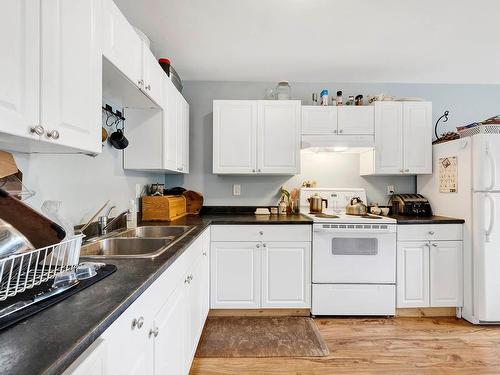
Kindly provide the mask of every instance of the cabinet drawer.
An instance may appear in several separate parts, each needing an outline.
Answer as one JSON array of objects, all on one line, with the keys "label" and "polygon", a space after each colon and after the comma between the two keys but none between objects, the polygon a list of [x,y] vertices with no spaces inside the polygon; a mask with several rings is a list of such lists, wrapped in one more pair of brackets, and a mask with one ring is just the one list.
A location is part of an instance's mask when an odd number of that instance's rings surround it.
[{"label": "cabinet drawer", "polygon": [[428,224],[424,225],[398,225],[397,236],[398,241],[411,241],[434,240],[462,240],[463,236],[463,228],[462,224]]},{"label": "cabinet drawer", "polygon": [[312,225],[213,225],[211,228],[211,241],[223,242],[228,241],[234,242],[243,241],[251,242],[268,241],[286,241],[290,242],[299,241],[311,241]]}]

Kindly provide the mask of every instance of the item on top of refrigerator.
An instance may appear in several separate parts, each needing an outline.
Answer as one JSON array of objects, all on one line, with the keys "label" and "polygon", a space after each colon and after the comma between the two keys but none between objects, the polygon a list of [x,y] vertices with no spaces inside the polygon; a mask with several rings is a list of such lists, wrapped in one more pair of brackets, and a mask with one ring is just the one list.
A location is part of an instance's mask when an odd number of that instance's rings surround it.
[{"label": "item on top of refrigerator", "polygon": [[291,88],[288,81],[280,81],[277,86],[275,92],[276,90],[276,99],[279,100],[290,100],[291,98]]},{"label": "item on top of refrigerator", "polygon": [[360,106],[364,104],[363,101],[363,95],[360,94],[355,97],[355,105]]},{"label": "item on top of refrigerator", "polygon": [[318,94],[316,93],[312,93],[312,104],[313,106],[317,106],[318,104]]},{"label": "item on top of refrigerator", "polygon": [[336,105],[339,106],[343,105],[342,92],[343,91],[337,91],[336,96],[337,94],[336,99]]},{"label": "item on top of refrigerator", "polygon": [[321,105],[324,106],[328,106],[328,101],[329,93],[327,89],[323,89],[320,94],[321,100]]},{"label": "item on top of refrigerator", "polygon": [[354,105],[354,100],[355,102],[354,96],[350,96],[349,95],[348,100],[345,104],[346,105]]}]

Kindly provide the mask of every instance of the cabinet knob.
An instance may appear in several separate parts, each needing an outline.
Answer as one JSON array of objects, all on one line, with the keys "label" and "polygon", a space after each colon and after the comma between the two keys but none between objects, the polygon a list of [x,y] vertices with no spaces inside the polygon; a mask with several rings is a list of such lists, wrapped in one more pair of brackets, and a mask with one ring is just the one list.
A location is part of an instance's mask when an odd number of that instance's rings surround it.
[{"label": "cabinet knob", "polygon": [[144,82],[141,78],[139,81],[138,79],[138,85],[141,86],[145,83]]},{"label": "cabinet knob", "polygon": [[254,169],[252,169],[252,173],[255,173],[257,171]]},{"label": "cabinet knob", "polygon": [[48,132],[47,132],[46,136],[48,137],[46,138],[51,138],[55,140],[59,139],[60,134],[59,133],[57,130],[53,130]]},{"label": "cabinet knob", "polygon": [[400,169],[400,173],[404,173],[404,169]]},{"label": "cabinet knob", "polygon": [[433,235],[436,233],[433,231],[429,231],[428,233],[429,235]]},{"label": "cabinet knob", "polygon": [[265,233],[263,231],[259,231],[259,235],[263,235]]},{"label": "cabinet knob", "polygon": [[436,248],[437,247],[439,246],[435,243],[432,243],[432,246]]},{"label": "cabinet knob", "polygon": [[339,132],[341,135],[343,133],[343,129],[340,129]]},{"label": "cabinet knob", "polygon": [[32,128],[31,126],[29,130],[31,134],[35,134],[39,136],[43,135],[45,131],[45,130],[42,125],[38,125],[33,127]]},{"label": "cabinet knob", "polygon": [[153,336],[156,337],[158,336],[159,332],[159,328],[157,327],[153,329],[150,329],[149,333],[149,337]]},{"label": "cabinet knob", "polygon": [[151,90],[151,85],[149,84],[144,88],[147,90]]},{"label": "cabinet knob", "polygon": [[261,171],[261,169],[256,170],[260,173]]},{"label": "cabinet knob", "polygon": [[405,172],[409,172],[410,171],[407,167],[407,169],[405,169]]},{"label": "cabinet knob", "polygon": [[260,244],[256,244],[256,248],[260,248]]},{"label": "cabinet knob", "polygon": [[262,246],[265,248],[268,246],[264,243]]},{"label": "cabinet knob", "polygon": [[202,254],[203,256],[207,256],[207,252],[203,252]]},{"label": "cabinet knob", "polygon": [[337,130],[336,129],[332,131],[334,132],[332,133],[337,134]]},{"label": "cabinet knob", "polygon": [[137,319],[135,317],[132,322],[132,329],[136,328],[141,329],[144,323],[144,319],[142,316]]}]

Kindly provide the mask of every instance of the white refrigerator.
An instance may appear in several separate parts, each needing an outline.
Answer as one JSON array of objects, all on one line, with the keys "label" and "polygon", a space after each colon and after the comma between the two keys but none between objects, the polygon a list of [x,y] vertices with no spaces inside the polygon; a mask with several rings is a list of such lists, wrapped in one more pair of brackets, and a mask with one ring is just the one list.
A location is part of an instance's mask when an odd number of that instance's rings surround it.
[{"label": "white refrigerator", "polygon": [[[429,199],[435,215],[449,216],[465,219],[464,232],[464,304],[461,315],[470,322],[477,324],[500,323],[500,159],[500,134],[478,134],[473,136],[433,146],[433,175],[423,175],[417,177],[417,191]],[[440,164],[447,158],[457,157],[457,172],[456,176],[457,186],[456,192],[440,192]]]}]

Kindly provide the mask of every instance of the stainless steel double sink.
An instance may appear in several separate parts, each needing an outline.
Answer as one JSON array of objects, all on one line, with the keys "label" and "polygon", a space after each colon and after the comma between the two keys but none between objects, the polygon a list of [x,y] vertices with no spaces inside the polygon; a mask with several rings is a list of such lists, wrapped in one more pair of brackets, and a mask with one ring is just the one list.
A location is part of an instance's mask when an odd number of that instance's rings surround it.
[{"label": "stainless steel double sink", "polygon": [[127,229],[111,233],[103,238],[99,238],[82,246],[81,253],[81,257],[90,257],[101,258],[108,257],[141,258],[153,258],[160,255],[192,231],[196,227],[192,226],[141,226],[131,229]]}]

